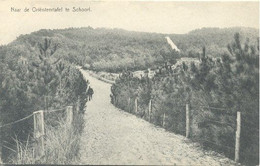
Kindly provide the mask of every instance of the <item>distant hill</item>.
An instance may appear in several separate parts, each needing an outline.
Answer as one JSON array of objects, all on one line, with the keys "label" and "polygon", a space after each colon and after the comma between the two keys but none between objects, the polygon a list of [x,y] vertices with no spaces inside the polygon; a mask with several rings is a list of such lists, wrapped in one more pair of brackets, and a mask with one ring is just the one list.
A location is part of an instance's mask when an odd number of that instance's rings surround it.
[{"label": "distant hill", "polygon": [[190,32],[186,34],[180,35],[169,35],[173,41],[177,46],[180,50],[184,50],[186,52],[196,52],[200,51],[203,46],[205,46],[207,50],[207,53],[216,56],[227,51],[227,45],[234,39],[234,35],[235,33],[239,33],[243,44],[246,40],[247,37],[251,42],[255,44],[257,41],[258,36],[259,38],[259,31],[258,29],[250,28],[234,27],[236,28],[207,28],[197,29]]},{"label": "distant hill", "polygon": [[[246,42],[246,38],[255,43],[258,36],[258,29],[248,28],[226,28],[222,29],[218,28],[205,28],[194,30],[186,34],[165,34],[127,31],[120,29],[93,28],[89,27],[85,28],[67,28],[69,29],[41,30],[25,35],[21,35],[14,41],[6,46],[6,47],[18,50],[20,56],[28,57],[27,53],[32,56],[37,53],[37,43],[43,41],[46,37],[52,39],[52,43],[58,44],[59,49],[55,54],[68,60],[82,65],[86,64],[93,69],[101,71],[113,71],[111,72],[121,71],[125,69],[136,70],[151,68],[161,64],[166,61],[174,62],[177,58],[190,56],[191,57],[197,57],[201,51],[203,46],[206,46],[207,54],[214,56],[218,56],[227,51],[226,45],[231,42],[235,33],[238,32],[242,35],[242,42]],[[168,35],[180,51],[180,53],[173,50],[167,42],[166,37]]]}]

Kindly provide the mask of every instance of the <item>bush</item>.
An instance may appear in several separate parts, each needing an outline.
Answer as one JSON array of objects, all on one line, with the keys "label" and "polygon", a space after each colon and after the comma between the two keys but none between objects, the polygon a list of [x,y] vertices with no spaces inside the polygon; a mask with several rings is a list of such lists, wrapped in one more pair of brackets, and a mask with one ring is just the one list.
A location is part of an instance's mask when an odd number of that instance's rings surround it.
[{"label": "bush", "polygon": [[[236,112],[240,111],[242,115],[241,145],[240,147],[241,161],[250,165],[259,163],[259,147],[258,149],[259,131],[258,127],[259,121],[258,105],[259,95],[259,68],[258,64],[259,60],[259,48],[253,45],[249,45],[248,41],[242,46],[240,42],[239,34],[235,34],[235,40],[232,44],[228,46],[229,54],[224,54],[221,58],[215,59],[206,56],[206,49],[203,47],[203,52],[200,56],[200,63],[196,66],[193,62],[189,65],[184,63],[173,70],[166,68],[157,73],[154,78],[150,79],[146,77],[140,79],[136,78],[129,72],[125,72],[116,81],[111,90],[113,103],[118,107],[126,111],[134,109],[134,102],[128,103],[129,97],[132,102],[137,97],[138,101],[138,112],[128,111],[147,120],[148,112],[147,112],[149,100],[152,99],[152,106],[151,123],[161,126],[164,113],[165,115],[165,128],[176,133],[185,135],[185,105],[189,104],[191,108],[191,140],[198,141],[207,148],[210,147],[220,152],[224,152],[228,157],[233,158],[234,154],[236,122]],[[253,156],[250,150],[255,152]]]},{"label": "bush", "polygon": [[[1,58],[0,64],[1,68],[0,73],[0,112],[1,116],[0,120],[0,124],[6,124],[15,121],[33,113],[34,111],[43,110],[48,110],[61,108],[69,105],[73,105],[79,102],[81,112],[84,112],[84,109],[86,101],[86,90],[88,85],[80,71],[70,64],[59,57],[57,44],[46,38],[42,43],[35,44],[35,46],[28,45],[29,52],[23,52],[23,49],[28,50],[19,45],[10,47],[5,47],[0,49],[1,54],[0,58]],[[32,139],[33,123],[32,117],[31,118],[13,125],[11,125],[1,129],[1,133],[3,148],[3,159],[7,164],[11,160],[10,156],[14,156],[12,150],[17,151],[17,142],[25,144],[27,141],[28,136]],[[17,135],[17,141],[12,140]]]}]

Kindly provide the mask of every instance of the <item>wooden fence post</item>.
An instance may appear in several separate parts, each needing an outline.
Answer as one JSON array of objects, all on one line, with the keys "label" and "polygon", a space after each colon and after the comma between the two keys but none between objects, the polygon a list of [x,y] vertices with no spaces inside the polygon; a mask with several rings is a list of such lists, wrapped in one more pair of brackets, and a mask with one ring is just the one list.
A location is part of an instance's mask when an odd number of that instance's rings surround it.
[{"label": "wooden fence post", "polygon": [[135,113],[139,112],[138,111],[138,101],[136,97],[135,99]]},{"label": "wooden fence post", "polygon": [[117,106],[116,96],[114,96],[114,105]]},{"label": "wooden fence post", "polygon": [[35,141],[34,154],[36,159],[39,159],[45,155],[44,141],[44,137],[43,136],[45,135],[44,128],[44,114],[42,110],[41,110],[33,113],[34,119],[34,137]]},{"label": "wooden fence post", "polygon": [[190,115],[189,104],[186,104],[186,138],[189,138],[190,130]]},{"label": "wooden fence post", "polygon": [[45,107],[44,105],[44,110],[47,110],[47,100],[45,95],[44,97],[44,103]]},{"label": "wooden fence post", "polygon": [[69,126],[71,126],[73,121],[73,107],[71,106],[67,106],[66,109],[66,124]]},{"label": "wooden fence post", "polygon": [[[2,136],[3,132],[2,134],[2,129],[0,129],[0,164],[4,163],[2,161],[2,144],[3,140]],[[1,121],[0,124],[1,125],[2,125]]]},{"label": "wooden fence post", "polygon": [[76,103],[76,109],[75,107],[76,113],[77,114],[79,114],[80,110],[80,98],[78,96],[78,99]]},{"label": "wooden fence post", "polygon": [[163,124],[162,124],[164,128],[165,126],[165,112],[163,115]]},{"label": "wooden fence post", "polygon": [[152,105],[152,100],[150,98],[148,109],[149,123],[151,121],[151,117]]},{"label": "wooden fence post", "polygon": [[235,162],[239,163],[237,162],[239,162],[239,157],[240,143],[240,139],[241,125],[241,113],[239,112],[237,112],[237,122],[236,135],[235,150]]},{"label": "wooden fence post", "polygon": [[3,164],[2,159],[2,147],[0,147],[1,152],[0,153],[0,164]]},{"label": "wooden fence post", "polygon": [[128,111],[131,112],[130,104],[131,100],[129,96],[128,103]]}]

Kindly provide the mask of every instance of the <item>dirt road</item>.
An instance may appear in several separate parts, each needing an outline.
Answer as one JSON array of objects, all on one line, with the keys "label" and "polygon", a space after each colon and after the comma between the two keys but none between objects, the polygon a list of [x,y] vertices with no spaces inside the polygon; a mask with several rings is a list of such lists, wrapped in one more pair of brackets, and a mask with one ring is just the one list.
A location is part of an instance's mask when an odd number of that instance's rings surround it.
[{"label": "dirt road", "polygon": [[218,154],[202,150],[197,144],[191,143],[183,136],[168,132],[128,113],[122,111],[113,106],[110,102],[110,85],[90,76],[87,72],[82,71],[83,75],[90,81],[90,85],[94,90],[93,100],[87,103],[87,109],[85,113],[85,127],[81,142],[81,148],[80,152],[81,156],[81,164],[113,164],[118,165],[127,164],[136,165],[134,164],[157,165],[226,165],[233,165],[232,161]]}]

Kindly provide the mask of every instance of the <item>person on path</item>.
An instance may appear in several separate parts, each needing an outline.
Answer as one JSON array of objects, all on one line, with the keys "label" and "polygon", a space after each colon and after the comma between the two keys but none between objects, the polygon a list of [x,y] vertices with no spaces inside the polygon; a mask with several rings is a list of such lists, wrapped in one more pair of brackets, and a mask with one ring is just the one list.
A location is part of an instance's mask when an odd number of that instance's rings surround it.
[{"label": "person on path", "polygon": [[89,88],[87,92],[89,101],[91,100],[94,93],[93,89],[90,87]]}]

